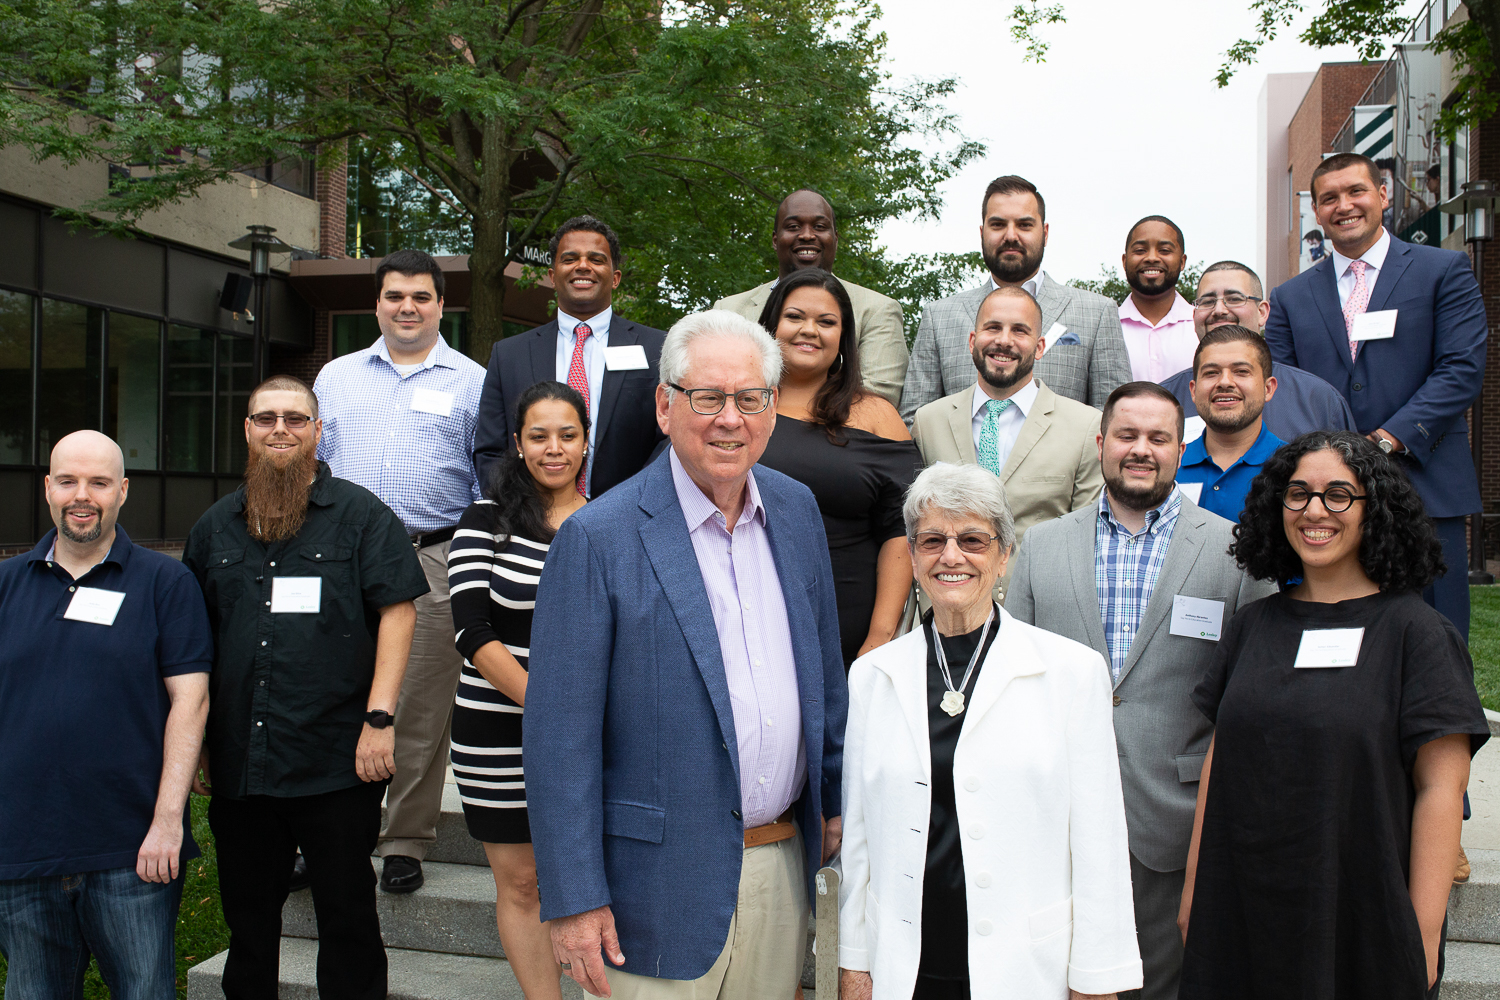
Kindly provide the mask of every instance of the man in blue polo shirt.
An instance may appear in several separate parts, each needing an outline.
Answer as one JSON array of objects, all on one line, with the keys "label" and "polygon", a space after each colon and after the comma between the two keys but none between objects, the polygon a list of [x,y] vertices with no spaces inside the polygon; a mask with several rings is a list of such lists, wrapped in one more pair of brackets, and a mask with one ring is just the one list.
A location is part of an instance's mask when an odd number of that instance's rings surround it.
[{"label": "man in blue polo shirt", "polygon": [[1240,325],[1222,326],[1203,335],[1194,356],[1192,391],[1196,408],[1205,425],[1202,436],[1186,445],[1177,477],[1178,486],[1200,506],[1232,522],[1238,522],[1251,481],[1260,473],[1262,465],[1284,442],[1272,433],[1261,417],[1264,409],[1277,390],[1277,378],[1272,374],[1270,352],[1261,335]]},{"label": "man in blue polo shirt", "polygon": [[197,765],[207,711],[213,641],[199,585],[179,562],[133,544],[116,522],[128,490],[120,447],[98,431],[80,431],[62,438],[52,452],[44,491],[55,525],[29,554],[0,563],[0,917],[0,953],[8,960],[7,993],[18,998],[73,996],[92,953],[114,997],[171,997],[175,988],[174,932],[185,861],[198,855],[184,808]]}]

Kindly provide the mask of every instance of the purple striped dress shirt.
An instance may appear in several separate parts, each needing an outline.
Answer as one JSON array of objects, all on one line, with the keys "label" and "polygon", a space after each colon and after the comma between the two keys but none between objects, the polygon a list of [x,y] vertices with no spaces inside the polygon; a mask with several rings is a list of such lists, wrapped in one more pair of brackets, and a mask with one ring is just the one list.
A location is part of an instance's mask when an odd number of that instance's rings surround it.
[{"label": "purple striped dress shirt", "polygon": [[785,602],[765,525],[769,514],[761,502],[752,470],[747,479],[747,501],[731,535],[723,514],[691,479],[673,449],[669,458],[676,492],[685,518],[714,617],[730,695],[740,767],[743,823],[747,829],[773,822],[799,797],[806,779],[806,754],[800,718],[800,697]]}]

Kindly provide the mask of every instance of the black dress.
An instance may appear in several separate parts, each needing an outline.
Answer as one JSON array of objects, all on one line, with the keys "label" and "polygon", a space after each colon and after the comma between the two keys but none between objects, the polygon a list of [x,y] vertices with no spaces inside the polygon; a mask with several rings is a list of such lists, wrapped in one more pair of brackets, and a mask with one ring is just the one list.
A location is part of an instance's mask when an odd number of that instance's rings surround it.
[{"label": "black dress", "polygon": [[475,839],[490,843],[531,843],[522,756],[523,709],[485,680],[471,662],[473,654],[490,641],[501,641],[524,669],[527,665],[537,584],[550,545],[517,536],[491,533],[493,502],[483,499],[468,507],[460,521],[449,551],[450,602],[457,635],[456,645],[464,660],[452,718],[451,759],[468,830]]},{"label": "black dress", "polygon": [[[1181,1000],[1420,1000],[1427,995],[1425,953],[1407,885],[1415,795],[1411,772],[1419,747],[1448,734],[1469,734],[1472,753],[1488,739],[1488,728],[1472,679],[1472,661],[1455,627],[1411,592],[1320,605],[1277,594],[1243,608],[1233,619],[1193,700],[1217,728],[1180,992]],[[1364,629],[1354,667],[1294,668],[1304,630]]]},{"label": "black dress", "polygon": [[845,667],[849,668],[868,634],[876,598],[876,570],[880,547],[888,540],[905,536],[901,508],[906,490],[924,465],[914,442],[892,440],[856,428],[843,429],[844,445],[832,444],[823,425],[780,415],[760,463],[805,484],[813,493],[821,512],[830,550]]},{"label": "black dress", "polygon": [[[953,777],[954,757],[967,712],[951,717],[939,705],[948,689],[938,665],[935,647],[932,643],[932,611],[922,619],[927,638],[927,670],[929,705],[929,738],[931,749],[931,807],[923,892],[920,960],[913,1000],[968,1000],[970,993],[968,942],[969,925],[960,832]],[[980,628],[959,636],[944,636],[942,640],[951,678],[957,686],[984,630]],[[974,671],[963,691],[967,702],[974,692],[985,658],[999,633],[1000,619],[997,611]]]}]

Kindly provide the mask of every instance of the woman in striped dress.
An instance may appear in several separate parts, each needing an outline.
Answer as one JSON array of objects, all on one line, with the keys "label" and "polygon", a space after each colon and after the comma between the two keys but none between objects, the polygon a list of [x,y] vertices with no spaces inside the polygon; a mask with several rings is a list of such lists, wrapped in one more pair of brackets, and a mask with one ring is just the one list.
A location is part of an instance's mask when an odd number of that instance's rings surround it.
[{"label": "woman in striped dress", "polygon": [[505,953],[528,1000],[560,999],[559,968],[553,956],[548,925],[540,923],[536,872],[526,807],[522,751],[522,730],[531,624],[538,582],[550,543],[562,521],[585,503],[577,485],[586,459],[589,421],[581,394],[564,384],[550,380],[530,386],[519,400],[513,449],[497,462],[481,498],[461,518],[450,547],[448,570],[457,648],[465,658],[452,721],[452,762],[469,833],[483,844],[497,886],[496,924]]}]

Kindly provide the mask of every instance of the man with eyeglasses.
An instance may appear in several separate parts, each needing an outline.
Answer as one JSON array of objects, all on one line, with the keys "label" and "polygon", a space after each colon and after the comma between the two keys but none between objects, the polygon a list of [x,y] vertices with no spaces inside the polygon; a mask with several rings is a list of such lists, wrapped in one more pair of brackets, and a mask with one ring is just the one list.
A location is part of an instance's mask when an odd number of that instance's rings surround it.
[{"label": "man with eyeglasses", "polygon": [[[1344,397],[1331,385],[1313,373],[1273,361],[1271,373],[1278,383],[1273,399],[1268,397],[1262,416],[1271,433],[1286,442],[1313,430],[1354,430],[1354,418]],[[1262,335],[1269,310],[1258,276],[1244,264],[1227,260],[1211,264],[1200,278],[1192,311],[1197,337],[1223,326],[1238,325]],[[1192,389],[1194,371],[1189,367],[1160,382],[1182,404],[1186,419],[1185,440],[1194,441],[1203,433],[1204,421],[1197,410]]]},{"label": "man with eyeglasses", "polygon": [[418,556],[430,590],[416,602],[417,624],[397,713],[403,722],[396,732],[396,770],[387,795],[386,817],[377,850],[383,859],[381,889],[393,893],[411,892],[423,885],[422,858],[435,841],[449,754],[452,708],[462,667],[449,601],[446,558],[460,516],[481,493],[472,455],[485,370],[446,342],[441,333],[445,276],[433,258],[418,250],[401,250],[383,259],[375,272],[376,319],[382,334],[370,347],[329,361],[314,383],[325,427],[317,456],[328,463],[333,475],[367,488],[396,512]]},{"label": "man with eyeglasses", "polygon": [[1014,617],[1092,647],[1106,659],[1113,680],[1115,729],[1125,802],[1138,939],[1146,981],[1140,993],[1121,993],[1122,1000],[1176,1000],[1184,947],[1177,925],[1200,774],[1213,729],[1190,697],[1212,660],[1222,631],[1239,608],[1275,592],[1275,585],[1249,577],[1228,553],[1233,525],[1189,500],[1175,484],[1182,451],[1183,412],[1173,396],[1157,384],[1141,381],[1122,385],[1105,403],[1097,442],[1106,486],[1098,503],[1032,528],[1019,549],[1005,609]]},{"label": "man with eyeglasses", "polygon": [[212,796],[208,817],[217,846],[219,887],[231,941],[222,984],[229,997],[275,997],[278,989],[282,908],[289,892],[294,856],[299,846],[307,858],[319,936],[318,989],[321,997],[376,1000],[387,995],[386,957],[381,938],[370,858],[379,833],[381,800],[394,771],[400,689],[417,617],[414,603],[429,587],[403,524],[375,494],[335,475],[316,456],[323,429],[317,398],[300,379],[273,376],[252,391],[245,427],[248,457],[243,486],[214,504],[190,531],[182,561],[202,587],[216,644],[206,737],[195,791]]},{"label": "man with eyeglasses", "polygon": [[716,310],[687,316],[672,327],[662,349],[655,413],[671,447],[642,472],[567,518],[552,543],[539,586],[532,629],[523,752],[541,907],[559,964],[589,993],[626,1000],[757,1000],[794,995],[803,962],[812,876],[840,842],[842,744],[847,698],[831,566],[820,512],[808,488],[757,463],[776,424],[774,404],[782,368],[781,348],[758,324],[730,311]]}]

